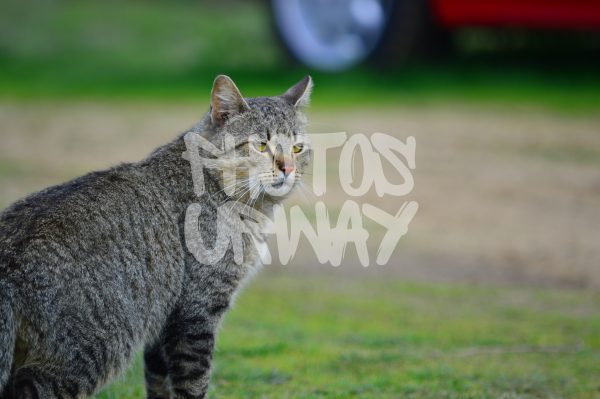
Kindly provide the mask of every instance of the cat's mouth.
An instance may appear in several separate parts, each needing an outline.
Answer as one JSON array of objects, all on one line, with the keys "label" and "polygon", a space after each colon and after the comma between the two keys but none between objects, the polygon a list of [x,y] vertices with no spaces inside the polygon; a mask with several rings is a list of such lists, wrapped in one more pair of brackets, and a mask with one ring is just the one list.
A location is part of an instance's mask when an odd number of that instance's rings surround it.
[{"label": "cat's mouth", "polygon": [[294,173],[286,177],[282,176],[278,176],[262,184],[264,191],[268,194],[274,196],[284,196],[288,194],[293,187],[295,178]]}]

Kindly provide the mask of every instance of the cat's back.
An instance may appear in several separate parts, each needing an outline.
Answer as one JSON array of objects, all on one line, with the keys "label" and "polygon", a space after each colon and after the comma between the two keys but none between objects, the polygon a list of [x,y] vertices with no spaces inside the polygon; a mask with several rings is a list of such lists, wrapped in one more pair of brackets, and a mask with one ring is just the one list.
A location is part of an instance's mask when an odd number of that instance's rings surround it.
[{"label": "cat's back", "polygon": [[29,310],[32,325],[44,325],[48,328],[62,318],[68,321],[65,315],[80,313],[106,315],[106,309],[121,317],[119,322],[142,334],[150,325],[160,326],[160,322],[151,322],[163,318],[181,291],[184,257],[177,224],[171,220],[174,216],[155,186],[148,181],[133,164],[125,164],[115,168],[89,174],[31,195],[13,204],[0,215],[0,288],[9,294],[18,308]]},{"label": "cat's back", "polygon": [[111,169],[90,173],[65,183],[42,190],[14,203],[0,214],[0,278],[29,264],[36,264],[36,271],[41,266],[58,268],[65,267],[72,263],[86,263],[98,256],[118,261],[121,252],[129,252],[129,262],[143,255],[144,247],[148,240],[158,240],[158,237],[150,237],[161,224],[160,218],[169,218],[168,212],[150,187],[144,185],[135,166],[127,163]]},{"label": "cat's back", "polygon": [[59,185],[53,186],[32,194],[12,204],[0,214],[0,249],[3,253],[3,259],[15,251],[17,255],[30,247],[34,243],[57,241],[81,233],[85,224],[90,222],[94,217],[93,209],[101,209],[109,205],[106,200],[111,196],[107,194],[126,179],[121,171],[111,169],[106,171],[93,172]]}]

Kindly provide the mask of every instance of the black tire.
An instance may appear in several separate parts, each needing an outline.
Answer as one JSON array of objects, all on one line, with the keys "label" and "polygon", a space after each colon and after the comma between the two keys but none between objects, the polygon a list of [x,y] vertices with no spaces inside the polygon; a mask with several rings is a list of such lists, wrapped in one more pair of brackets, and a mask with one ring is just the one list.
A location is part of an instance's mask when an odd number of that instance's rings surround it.
[{"label": "black tire", "polygon": [[453,46],[453,40],[451,32],[442,28],[435,18],[427,0],[397,0],[392,7],[390,17],[381,40],[369,57],[368,61],[373,65],[382,68],[392,68],[417,59],[446,56],[450,52]]}]

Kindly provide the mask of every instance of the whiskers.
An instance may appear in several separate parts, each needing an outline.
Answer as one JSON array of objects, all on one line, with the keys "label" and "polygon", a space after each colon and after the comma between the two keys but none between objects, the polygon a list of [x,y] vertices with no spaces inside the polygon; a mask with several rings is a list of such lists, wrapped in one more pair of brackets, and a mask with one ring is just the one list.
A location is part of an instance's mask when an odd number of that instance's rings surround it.
[{"label": "whiskers", "polygon": [[[224,193],[227,197],[218,205],[222,205],[228,202],[232,202],[231,206],[232,208],[236,205],[241,203],[252,207],[255,205],[260,194],[261,188],[261,183],[259,179],[253,180],[249,178],[242,179],[237,179],[232,183],[215,193],[217,195]],[[233,188],[233,192],[229,189]]]},{"label": "whiskers", "polygon": [[[219,190],[213,194],[219,196],[224,194],[224,198],[220,201],[219,206],[220,206],[230,201],[232,207],[238,204],[243,204],[254,208],[263,202],[267,193],[264,187],[266,185],[278,183],[278,175],[271,171],[262,172],[252,176],[248,176],[230,181]],[[292,189],[290,193],[297,192],[304,203],[311,203],[318,199],[314,193],[310,184],[307,185],[304,180],[306,176],[312,176],[312,174],[296,171]]]}]

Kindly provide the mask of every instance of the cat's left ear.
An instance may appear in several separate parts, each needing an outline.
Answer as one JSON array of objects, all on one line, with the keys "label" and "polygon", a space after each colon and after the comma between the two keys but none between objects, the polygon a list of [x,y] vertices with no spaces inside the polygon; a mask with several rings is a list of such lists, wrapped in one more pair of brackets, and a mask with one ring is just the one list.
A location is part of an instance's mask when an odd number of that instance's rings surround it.
[{"label": "cat's left ear", "polygon": [[211,95],[211,116],[212,122],[218,126],[222,126],[228,118],[240,113],[249,110],[250,108],[242,96],[232,79],[225,75],[218,75],[213,84]]},{"label": "cat's left ear", "polygon": [[308,74],[299,82],[287,90],[281,97],[286,100],[290,104],[299,108],[305,107],[309,104],[311,92],[312,92],[313,84],[312,78]]}]

